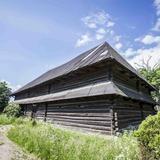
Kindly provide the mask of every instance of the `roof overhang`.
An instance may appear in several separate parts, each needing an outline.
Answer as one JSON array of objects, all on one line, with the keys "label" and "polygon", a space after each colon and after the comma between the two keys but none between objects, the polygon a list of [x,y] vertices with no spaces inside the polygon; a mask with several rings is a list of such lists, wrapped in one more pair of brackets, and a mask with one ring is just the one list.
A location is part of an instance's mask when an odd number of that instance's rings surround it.
[{"label": "roof overhang", "polygon": [[30,104],[48,102],[62,100],[72,99],[79,98],[92,97],[96,96],[109,95],[117,95],[145,102],[155,104],[155,102],[151,97],[138,92],[134,90],[128,88],[116,83],[110,81],[106,81],[104,82],[91,84],[89,85],[73,89],[71,89],[55,93],[39,96],[35,97],[16,100],[15,103],[22,104]]}]

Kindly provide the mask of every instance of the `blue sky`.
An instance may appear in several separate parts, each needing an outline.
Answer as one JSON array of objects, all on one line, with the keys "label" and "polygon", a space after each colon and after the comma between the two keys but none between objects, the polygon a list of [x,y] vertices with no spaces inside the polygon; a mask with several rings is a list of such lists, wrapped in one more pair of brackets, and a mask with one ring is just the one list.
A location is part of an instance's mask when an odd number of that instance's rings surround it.
[{"label": "blue sky", "polygon": [[93,0],[57,0],[13,0],[1,0],[0,3],[0,80],[4,80],[8,81],[13,89],[16,89],[21,86],[32,80],[44,72],[71,59],[86,50],[104,41],[109,43],[133,65],[135,65],[135,62],[140,64],[142,60],[146,61],[151,56],[150,65],[152,66],[159,61],[160,55],[160,0]]}]

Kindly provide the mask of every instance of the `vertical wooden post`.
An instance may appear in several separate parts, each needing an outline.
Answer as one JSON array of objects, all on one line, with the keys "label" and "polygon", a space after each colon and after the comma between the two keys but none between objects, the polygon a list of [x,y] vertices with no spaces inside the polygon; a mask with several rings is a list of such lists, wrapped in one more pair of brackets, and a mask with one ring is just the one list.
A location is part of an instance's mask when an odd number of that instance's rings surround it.
[{"label": "vertical wooden post", "polygon": [[51,88],[51,84],[49,84],[48,87],[48,94],[50,94]]},{"label": "vertical wooden post", "polygon": [[114,107],[115,101],[112,99],[114,102],[112,102],[110,110],[111,118],[112,116],[111,123],[111,135],[115,135],[115,134],[118,129],[118,122],[117,119],[118,121],[117,116],[117,112],[114,111],[114,109],[115,105]]},{"label": "vertical wooden post", "polygon": [[48,103],[45,103],[45,115],[44,120],[46,123],[47,113]]},{"label": "vertical wooden post", "polygon": [[35,117],[35,115],[37,104],[32,104],[32,110],[31,115],[31,119],[34,119]]},{"label": "vertical wooden post", "polygon": [[32,104],[31,107],[31,121],[33,118],[33,108],[34,104]]},{"label": "vertical wooden post", "polygon": [[110,113],[112,118],[111,119],[111,135],[114,135],[114,119],[113,108],[111,106],[110,111]]},{"label": "vertical wooden post", "polygon": [[117,112],[114,112],[114,116],[115,128],[115,134],[118,130],[118,117]]}]

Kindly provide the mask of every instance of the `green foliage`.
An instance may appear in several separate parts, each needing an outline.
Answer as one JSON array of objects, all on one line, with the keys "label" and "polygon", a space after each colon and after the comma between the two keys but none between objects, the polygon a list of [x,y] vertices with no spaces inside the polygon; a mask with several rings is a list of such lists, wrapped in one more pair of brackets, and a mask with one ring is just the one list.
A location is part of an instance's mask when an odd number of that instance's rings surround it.
[{"label": "green foliage", "polygon": [[119,137],[112,137],[108,138],[103,136],[84,134],[77,132],[75,132],[53,127],[52,125],[46,123],[42,123],[38,122],[34,126],[32,121],[25,121],[25,123],[17,124],[9,130],[8,135],[9,138],[16,143],[30,152],[36,154],[40,158],[46,160],[105,160],[126,159],[130,159],[135,160],[139,159],[139,153],[138,144],[135,138],[130,134],[125,134]]},{"label": "green foliage", "polygon": [[9,103],[4,109],[3,114],[4,112],[7,116],[11,116],[16,117],[20,116],[20,113],[21,109],[19,105],[12,102],[13,103]]},{"label": "green foliage", "polygon": [[18,118],[10,116],[8,117],[7,115],[3,114],[1,114],[0,117],[0,125],[8,125],[12,124],[13,125],[17,125],[25,123],[29,121],[27,118],[20,117]]},{"label": "green foliage", "polygon": [[[142,149],[145,154],[143,154],[151,158],[154,157],[152,158],[160,159],[160,112],[158,112],[158,114],[153,116],[149,116],[143,121],[139,127],[139,129],[135,132],[135,136],[137,137],[140,142],[141,146]],[[147,159],[149,159],[148,157]]]},{"label": "green foliage", "polygon": [[148,69],[144,67],[145,68],[140,68],[139,71],[146,80],[147,78],[148,82],[149,82],[157,88],[159,90],[155,93],[153,93],[153,97],[158,101],[160,102],[160,67],[151,69]]},{"label": "green foliage", "polygon": [[155,68],[148,70],[146,68],[142,68],[141,67],[140,72],[148,81],[159,89],[160,89],[160,67],[156,68]]},{"label": "green foliage", "polygon": [[4,114],[1,114],[0,117],[0,125],[8,125],[14,123],[16,118],[14,117],[9,117]]},{"label": "green foliage", "polygon": [[8,86],[6,82],[0,82],[0,111],[4,111],[2,110],[8,105],[9,97],[10,99],[11,90]]}]

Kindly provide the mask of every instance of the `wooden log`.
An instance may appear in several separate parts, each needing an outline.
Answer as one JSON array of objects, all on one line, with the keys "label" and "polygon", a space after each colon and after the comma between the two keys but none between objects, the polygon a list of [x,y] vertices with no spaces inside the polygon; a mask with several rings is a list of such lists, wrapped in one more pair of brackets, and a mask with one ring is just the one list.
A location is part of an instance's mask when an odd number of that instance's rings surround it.
[{"label": "wooden log", "polygon": [[111,116],[109,117],[94,117],[96,116],[92,117],[84,116],[86,117],[78,116],[71,116],[59,115],[61,116],[57,115],[49,115],[48,113],[47,117],[50,118],[57,118],[68,119],[83,120],[93,120],[100,121],[111,120]]},{"label": "wooden log", "polygon": [[56,122],[54,123],[59,122],[70,122],[68,123],[72,122],[70,123],[83,124],[89,125],[102,126],[110,126],[111,125],[110,121],[103,121],[89,120],[82,120],[68,119],[55,118],[51,118],[53,122]]},{"label": "wooden log", "polygon": [[102,130],[110,131],[111,127],[99,126],[93,125],[81,124],[68,122],[60,121],[53,121],[51,120],[53,119],[48,119],[47,117],[47,120],[51,121],[53,122],[52,123],[65,125],[68,126],[73,126],[77,127],[88,128],[94,129],[97,130],[95,129]]},{"label": "wooden log", "polygon": [[78,108],[68,109],[64,108],[66,109],[61,108],[57,109],[59,108],[56,109],[52,108],[53,109],[49,108],[48,107],[48,112],[70,112],[70,113],[74,112],[72,113],[77,112],[75,113],[79,112],[84,113],[82,112],[87,112],[92,113],[90,112],[97,113],[97,112],[100,113],[109,112],[109,109],[107,108],[101,109],[97,108],[91,109],[93,108],[86,108],[82,109],[84,108]]},{"label": "wooden log", "polygon": [[48,110],[47,115],[54,116],[54,115],[61,116],[70,116],[74,117],[78,116],[85,117],[94,117],[92,118],[96,117],[100,117],[104,118],[102,117],[109,118],[111,117],[111,114],[109,113],[87,113],[83,112],[85,113],[80,112],[74,113],[75,112],[69,113],[71,112],[64,112],[66,113],[62,112],[49,112]]}]

